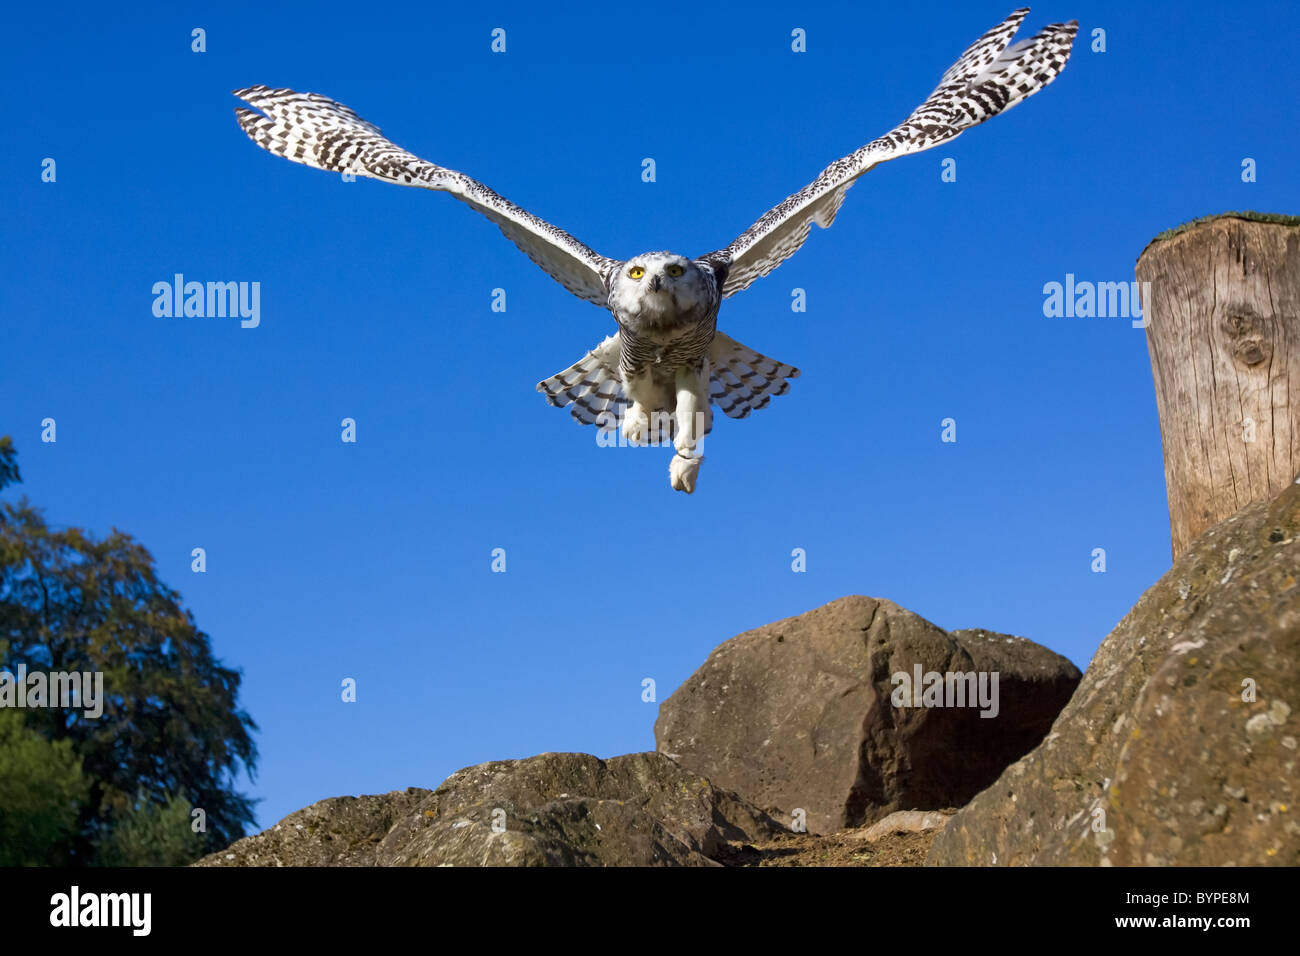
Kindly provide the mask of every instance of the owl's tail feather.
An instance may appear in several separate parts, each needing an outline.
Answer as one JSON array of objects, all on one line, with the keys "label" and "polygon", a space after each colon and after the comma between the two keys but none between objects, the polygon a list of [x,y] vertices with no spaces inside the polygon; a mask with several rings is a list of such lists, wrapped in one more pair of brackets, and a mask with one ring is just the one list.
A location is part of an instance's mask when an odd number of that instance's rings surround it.
[{"label": "owl's tail feather", "polygon": [[710,347],[709,358],[711,368],[710,399],[726,416],[737,419],[745,418],[753,411],[767,406],[773,396],[785,394],[789,388],[789,381],[801,375],[798,369],[756,352],[718,331]]},{"label": "owl's tail feather", "polygon": [[[602,428],[619,428],[629,403],[619,370],[621,345],[618,333],[609,337],[575,364],[538,384],[537,388],[554,407],[569,407],[573,418],[583,424],[594,424]],[[752,350],[721,332],[716,332],[708,353],[710,368],[709,400],[730,418],[740,419],[767,406],[773,396],[785,394],[789,388],[789,381],[801,375],[798,369]],[[665,388],[660,405],[650,415],[651,428],[650,443],[665,444],[672,442],[676,428],[674,417],[675,398],[671,388]],[[704,433],[711,432],[711,419]]]},{"label": "owl's tail feather", "polygon": [[558,407],[573,406],[570,410],[573,417],[583,424],[596,424],[600,415],[605,412],[620,414],[628,403],[618,371],[619,347],[617,334],[609,337],[575,364],[539,383],[537,387],[551,405]]},{"label": "owl's tail feather", "polygon": [[[625,412],[631,403],[626,394],[619,369],[621,349],[618,333],[606,339],[577,363],[538,384],[537,388],[554,407],[569,407],[573,418],[583,424],[593,424],[617,434],[623,423]],[[675,431],[673,408],[660,408],[649,416],[651,426],[648,441],[653,444],[671,444]]]}]

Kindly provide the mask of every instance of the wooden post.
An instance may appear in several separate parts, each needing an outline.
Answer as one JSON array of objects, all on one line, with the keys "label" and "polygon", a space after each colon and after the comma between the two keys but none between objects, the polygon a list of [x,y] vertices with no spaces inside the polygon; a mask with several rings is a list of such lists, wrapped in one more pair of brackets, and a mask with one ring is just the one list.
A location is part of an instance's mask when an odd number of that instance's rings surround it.
[{"label": "wooden post", "polygon": [[1300,473],[1300,218],[1246,213],[1231,213],[1199,220],[1157,236],[1138,257],[1136,276],[1146,294],[1142,303],[1161,428],[1174,558],[1178,557],[1199,533],[1253,501],[1276,494]]}]

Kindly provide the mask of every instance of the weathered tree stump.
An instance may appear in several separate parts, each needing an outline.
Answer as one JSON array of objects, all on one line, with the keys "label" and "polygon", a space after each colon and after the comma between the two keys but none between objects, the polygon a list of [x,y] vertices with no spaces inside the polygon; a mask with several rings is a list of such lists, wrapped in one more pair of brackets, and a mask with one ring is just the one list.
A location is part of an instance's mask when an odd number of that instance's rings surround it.
[{"label": "weathered tree stump", "polygon": [[1255,500],[1276,494],[1300,472],[1300,218],[1231,212],[1194,222],[1157,236],[1137,259],[1136,276],[1146,292],[1143,310],[1161,428],[1174,558],[1202,531]]}]

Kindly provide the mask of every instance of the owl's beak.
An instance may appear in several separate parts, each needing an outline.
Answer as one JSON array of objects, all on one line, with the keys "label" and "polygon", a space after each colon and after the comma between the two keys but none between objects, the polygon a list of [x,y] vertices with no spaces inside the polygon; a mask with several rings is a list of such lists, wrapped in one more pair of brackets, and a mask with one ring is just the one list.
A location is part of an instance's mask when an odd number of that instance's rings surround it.
[{"label": "owl's beak", "polygon": [[652,278],[649,284],[649,290],[652,292],[656,292],[660,290],[661,284],[661,275],[655,274]]}]

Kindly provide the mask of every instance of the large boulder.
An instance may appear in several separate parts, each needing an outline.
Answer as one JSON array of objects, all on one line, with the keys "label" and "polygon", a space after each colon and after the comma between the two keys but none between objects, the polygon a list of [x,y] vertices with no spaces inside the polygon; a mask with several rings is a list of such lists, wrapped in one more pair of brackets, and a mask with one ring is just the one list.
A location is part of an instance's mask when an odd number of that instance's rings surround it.
[{"label": "large boulder", "polygon": [[329,798],[297,812],[265,832],[240,840],[225,851],[205,857],[197,866],[221,866],[650,865],[712,866],[735,845],[772,836],[782,829],[763,813],[658,753],[641,753],[601,760],[586,754],[549,753],[527,759],[490,762],[456,772],[434,791],[410,789],[377,796]]},{"label": "large boulder", "polygon": [[[1023,638],[977,630],[947,631],[888,601],[856,595],[737,636],[717,647],[703,665],[661,706],[655,729],[658,750],[782,819],[795,822],[799,809],[810,832],[825,833],[873,822],[896,810],[926,810],[960,806],[995,780],[1008,765],[1040,742],[1079,681],[1080,673],[1067,659]],[[990,706],[927,706],[932,700],[910,698],[897,674],[913,679],[919,669],[921,676],[971,674],[997,692]],[[967,685],[954,679],[944,686],[965,691]],[[907,706],[896,706],[895,690]]]},{"label": "large boulder", "polygon": [[200,859],[193,866],[254,866],[277,867],[312,866],[376,866],[379,845],[394,826],[417,813],[417,808],[432,794],[428,789],[409,788],[384,794],[327,798],[293,813],[265,831],[239,840],[226,849]]},{"label": "large boulder", "polygon": [[1300,752],[1297,748],[1300,700],[1300,487],[1291,486],[1275,499],[1251,505],[1202,534],[1103,641],[1075,695],[1041,745],[1012,766],[950,821],[933,843],[928,860],[932,864],[1219,865],[1300,864]]}]

